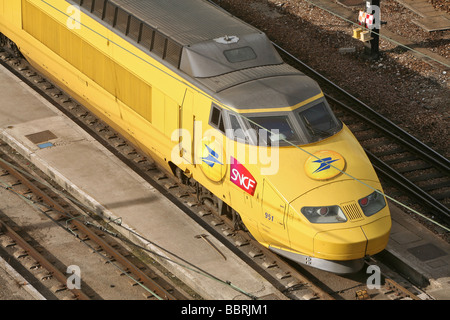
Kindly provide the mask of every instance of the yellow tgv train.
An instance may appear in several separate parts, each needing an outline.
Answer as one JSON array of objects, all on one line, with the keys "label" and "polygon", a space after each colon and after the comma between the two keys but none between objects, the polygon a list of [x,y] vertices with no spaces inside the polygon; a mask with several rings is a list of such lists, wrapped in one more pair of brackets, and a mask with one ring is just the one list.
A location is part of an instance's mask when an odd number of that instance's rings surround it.
[{"label": "yellow tgv train", "polygon": [[238,218],[257,241],[278,254],[303,264],[338,273],[354,272],[362,269],[363,257],[378,253],[387,245],[391,224],[390,213],[377,176],[365,153],[350,131],[332,112],[317,83],[283,61],[265,34],[204,0],[0,0],[0,32],[12,41],[31,64],[168,170],[183,178],[186,183],[197,185],[203,201],[210,201],[218,211]]}]

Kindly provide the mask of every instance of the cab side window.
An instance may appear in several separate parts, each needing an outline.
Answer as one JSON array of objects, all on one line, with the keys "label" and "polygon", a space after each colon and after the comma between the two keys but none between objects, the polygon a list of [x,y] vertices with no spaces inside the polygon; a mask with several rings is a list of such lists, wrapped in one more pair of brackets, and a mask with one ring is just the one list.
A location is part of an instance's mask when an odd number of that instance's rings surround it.
[{"label": "cab side window", "polygon": [[213,104],[212,105],[210,117],[209,124],[215,128],[225,133],[225,129],[223,117],[223,113],[221,108]]}]

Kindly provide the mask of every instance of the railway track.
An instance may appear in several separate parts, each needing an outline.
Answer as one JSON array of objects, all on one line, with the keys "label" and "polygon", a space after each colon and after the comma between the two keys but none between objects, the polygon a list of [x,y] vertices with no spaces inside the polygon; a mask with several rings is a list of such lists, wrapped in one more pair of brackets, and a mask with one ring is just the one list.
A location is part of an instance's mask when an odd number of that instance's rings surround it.
[{"label": "railway track", "polygon": [[[346,123],[364,148],[385,187],[389,187],[385,193],[394,196],[394,199],[426,216],[422,221],[436,232],[442,233],[448,232],[450,224],[450,163],[448,159],[429,147],[385,117],[376,112],[366,104],[344,90],[275,43],[273,43],[286,61],[318,82],[330,104],[338,117]],[[425,219],[432,219],[439,223],[440,227],[428,223]]]},{"label": "railway track", "polygon": [[[4,143],[0,141],[0,176],[1,186],[8,192],[17,195],[36,209],[37,220],[42,223],[43,217],[50,223],[57,225],[67,232],[66,236],[72,240],[58,239],[67,245],[67,251],[71,247],[70,242],[81,242],[86,245],[85,250],[77,259],[86,260],[88,250],[102,257],[103,261],[98,266],[98,272],[108,272],[100,265],[107,263],[113,265],[122,277],[123,281],[127,281],[133,286],[140,286],[145,297],[151,300],[171,300],[188,299],[187,295],[178,290],[175,286],[157,274],[156,270],[149,267],[138,259],[121,244],[104,231],[104,227],[65,199],[64,195],[54,190],[42,177],[34,177],[18,163],[10,158],[7,154],[14,154],[12,150]],[[73,278],[66,273],[68,266],[63,267],[55,250],[51,251],[47,248],[53,246],[43,239],[35,240],[30,234],[36,221],[33,217],[21,218],[12,218],[0,210],[0,239],[6,249],[29,270],[36,270],[36,277],[42,281],[57,280],[56,284],[46,285],[56,298],[81,300],[102,299],[102,292],[93,292],[89,285],[89,281],[85,282],[81,274],[79,285],[71,285]],[[123,290],[123,297],[127,298],[128,290]],[[133,296],[136,300],[135,291],[140,291],[132,289]],[[63,291],[63,297],[56,294]],[[69,295],[64,292],[71,291]]]},{"label": "railway track", "polygon": [[[384,186],[393,186],[385,193],[393,196],[401,203],[426,214],[430,219],[434,219],[448,229],[450,225],[450,161],[446,158],[398,126],[390,120],[375,111],[369,106],[325,77],[302,61],[278,45],[272,42],[284,59],[286,61],[318,82],[335,113],[350,129],[363,147],[379,176],[383,181]],[[220,6],[211,0],[214,5]]]},{"label": "railway track", "polygon": [[384,193],[392,196],[408,206],[420,211],[448,228],[450,224],[450,161],[410,134],[405,131],[358,99],[335,84],[280,47],[274,44],[285,58],[301,71],[318,81],[324,92],[327,99],[337,115],[350,129],[363,147],[379,176],[386,186],[392,185],[395,189]]},{"label": "railway track", "polygon": [[[213,234],[229,248],[255,269],[290,299],[335,299],[340,297],[336,294],[340,289],[328,290],[322,286],[316,284],[298,272],[297,268],[290,265],[280,258],[259,245],[244,231],[235,228],[235,222],[224,216],[214,214],[217,208],[208,206],[201,202],[192,186],[187,186],[182,183],[183,179],[177,179],[170,174],[162,171],[146,155],[142,154],[117,133],[72,99],[37,73],[23,60],[15,58],[7,58],[8,54],[0,54],[3,61],[9,60],[6,65],[25,82],[29,84],[98,140],[106,147],[179,207],[207,230]],[[357,286],[364,289],[365,283],[362,279]],[[384,290],[379,290],[378,294],[384,297]],[[412,292],[410,296],[416,296]]]},{"label": "railway track", "polygon": [[[0,52],[0,63],[16,75],[93,136],[98,141],[114,154],[159,191],[167,197],[208,231],[218,237],[226,246],[243,259],[290,299],[332,299],[327,293],[304,277],[281,259],[261,246],[242,230],[233,230],[233,221],[214,215],[210,207],[201,203],[195,193],[195,188],[184,185],[171,174],[158,168],[152,160],[135,148],[118,133],[43,77],[29,65],[25,59],[15,56],[14,52]],[[119,229],[124,227],[116,221],[107,221],[108,225],[113,225]],[[148,243],[148,239],[141,239],[144,243]],[[96,208],[87,208],[91,209],[93,214]],[[124,230],[128,235],[131,230]],[[225,282],[224,285],[234,286]],[[140,235],[134,235],[134,239]],[[218,277],[216,281],[221,281]],[[250,299],[255,298],[250,295]]]},{"label": "railway track", "polygon": [[[5,248],[16,247],[21,247],[15,251],[14,256],[18,259],[22,259],[26,257],[31,257],[25,262],[22,263],[29,268],[27,269],[37,269],[42,267],[46,270],[43,274],[41,271],[41,280],[45,280],[55,277],[59,283],[53,290],[56,293],[65,290],[67,287],[68,276],[67,276],[45,257],[31,244],[23,237],[15,231],[13,227],[8,224],[7,219],[0,210],[3,217],[0,221],[0,237],[2,238],[2,242]],[[90,300],[90,297],[81,290],[75,287],[69,289],[73,295],[69,298],[80,300]]]}]

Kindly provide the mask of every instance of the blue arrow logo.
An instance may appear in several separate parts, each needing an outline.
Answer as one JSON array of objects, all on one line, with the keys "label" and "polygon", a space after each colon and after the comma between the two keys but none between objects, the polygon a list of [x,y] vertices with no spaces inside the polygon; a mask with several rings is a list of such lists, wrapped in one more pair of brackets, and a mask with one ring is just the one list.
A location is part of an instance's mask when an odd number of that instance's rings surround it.
[{"label": "blue arrow logo", "polygon": [[330,168],[331,167],[330,164],[334,162],[340,160],[338,159],[333,159],[330,157],[326,157],[328,158],[325,158],[313,161],[314,162],[320,163],[319,169],[318,167],[313,173],[319,172]]},{"label": "blue arrow logo", "polygon": [[208,149],[208,153],[209,153],[207,157],[203,157],[201,158],[203,162],[204,162],[212,168],[216,163],[222,165],[222,163],[218,160],[219,154],[217,153],[213,150],[207,145],[205,143],[206,148]]}]

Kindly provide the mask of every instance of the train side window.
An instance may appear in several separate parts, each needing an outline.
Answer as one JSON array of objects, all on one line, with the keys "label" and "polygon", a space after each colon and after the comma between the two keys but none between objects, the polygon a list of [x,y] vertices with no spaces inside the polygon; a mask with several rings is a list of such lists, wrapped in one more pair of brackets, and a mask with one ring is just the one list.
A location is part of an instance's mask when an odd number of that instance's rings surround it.
[{"label": "train side window", "polygon": [[120,8],[118,8],[117,13],[117,15],[114,27],[123,33],[126,34],[127,28],[128,28],[129,14]]},{"label": "train side window", "polygon": [[151,51],[161,57],[164,58],[165,53],[166,49],[166,45],[167,41],[166,37],[161,33],[157,31],[156,30],[155,35],[153,40],[153,44],[151,48]]},{"label": "train side window", "polygon": [[216,128],[223,132],[225,132],[225,129],[223,119],[222,110],[218,107],[214,105],[212,105],[212,108],[210,118],[210,122],[209,120],[210,125],[211,125]]},{"label": "train side window", "polygon": [[93,2],[93,0],[84,0],[81,2],[81,6],[90,12],[92,12]]},{"label": "train side window", "polygon": [[128,32],[128,36],[132,39],[137,42],[139,39],[141,27],[141,21],[138,19],[132,16],[130,16],[130,19]]},{"label": "train side window", "polygon": [[164,59],[170,63],[178,68],[179,66],[181,55],[182,50],[182,46],[181,46],[175,42],[169,39],[167,39],[166,53]]},{"label": "train side window", "polygon": [[81,5],[82,0],[73,0],[74,3],[78,5]]},{"label": "train side window", "polygon": [[152,42],[154,34],[154,32],[152,28],[147,25],[143,24],[142,25],[141,36],[139,40],[139,43],[147,49],[150,50],[151,46],[152,46]]},{"label": "train side window", "polygon": [[223,118],[222,115],[219,122],[219,126],[218,129],[223,132],[225,132],[224,121],[223,123]]},{"label": "train side window", "polygon": [[232,131],[232,135],[230,138],[240,141],[244,141],[243,142],[248,140],[248,136],[247,136],[238,119],[237,115],[229,113],[229,118]]},{"label": "train side window", "polygon": [[100,18],[103,18],[103,14],[105,5],[105,0],[94,0],[94,4],[93,11],[94,15],[95,15]]},{"label": "train side window", "polygon": [[116,11],[116,6],[112,4],[108,1],[106,4],[104,16],[103,20],[107,23],[111,25],[115,24],[114,23]]}]

